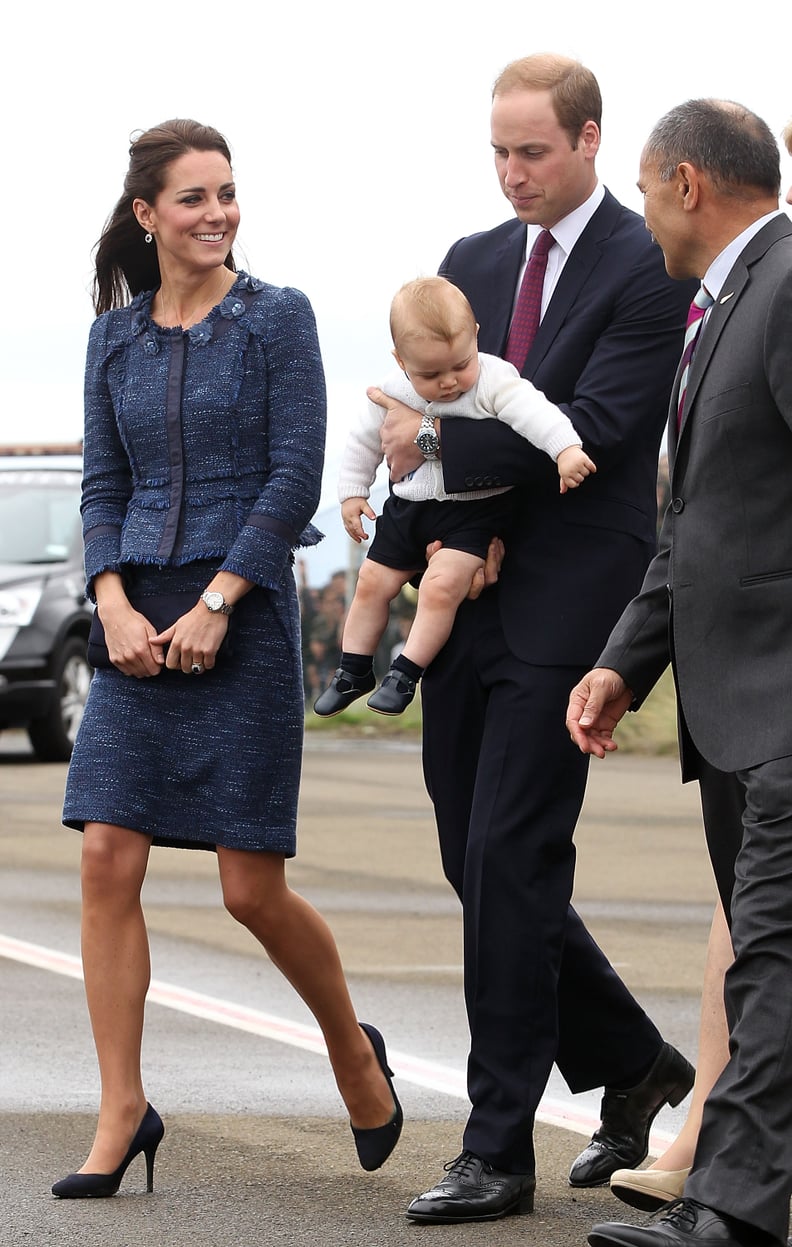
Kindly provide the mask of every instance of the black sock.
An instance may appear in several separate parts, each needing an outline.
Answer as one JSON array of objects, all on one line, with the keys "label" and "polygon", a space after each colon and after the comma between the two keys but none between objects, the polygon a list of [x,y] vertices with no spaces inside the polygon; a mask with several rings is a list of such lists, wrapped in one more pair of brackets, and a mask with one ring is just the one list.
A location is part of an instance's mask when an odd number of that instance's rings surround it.
[{"label": "black sock", "polygon": [[355,676],[360,677],[367,675],[373,670],[373,655],[364,655],[346,652],[342,652],[340,657],[339,666],[346,671]]},{"label": "black sock", "polygon": [[404,654],[401,654],[392,662],[391,667],[404,673],[417,682],[420,680],[424,672],[424,668],[415,664],[405,657]]}]

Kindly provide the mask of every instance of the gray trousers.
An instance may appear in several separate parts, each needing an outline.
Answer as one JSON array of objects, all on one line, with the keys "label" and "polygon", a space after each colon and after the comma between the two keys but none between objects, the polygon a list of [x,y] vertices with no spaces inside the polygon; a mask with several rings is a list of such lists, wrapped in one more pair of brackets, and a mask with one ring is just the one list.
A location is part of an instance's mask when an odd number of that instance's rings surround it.
[{"label": "gray trousers", "polygon": [[[708,840],[714,847],[721,836],[735,844],[738,830],[731,824],[712,825],[713,812],[728,821],[736,783],[743,794],[741,843],[735,859],[730,925],[736,960],[726,976],[725,999],[730,1032],[730,1060],[706,1103],[693,1169],[684,1194],[759,1229],[780,1244],[786,1244],[792,1183],[792,758],[787,756],[726,777],[705,771],[701,781]],[[724,784],[718,799],[707,801],[707,785]],[[718,864],[722,893],[723,854]]]}]

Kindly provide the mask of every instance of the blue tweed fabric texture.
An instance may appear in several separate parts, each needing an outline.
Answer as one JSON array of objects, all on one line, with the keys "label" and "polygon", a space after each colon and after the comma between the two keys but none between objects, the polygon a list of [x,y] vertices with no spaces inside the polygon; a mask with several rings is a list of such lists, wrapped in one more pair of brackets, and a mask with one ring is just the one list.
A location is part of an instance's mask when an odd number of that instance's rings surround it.
[{"label": "blue tweed fabric texture", "polygon": [[303,706],[298,603],[292,568],[293,548],[318,542],[321,535],[310,524],[320,493],[326,409],[324,380],[313,313],[304,295],[295,290],[276,288],[241,273],[229,294],[201,323],[186,331],[161,328],[150,319],[152,291],[137,296],[129,306],[99,316],[91,331],[86,369],[83,516],[87,593],[93,597],[93,579],[105,569],[122,573],[130,592],[147,593],[187,589],[198,595],[218,569],[230,570],[255,584],[232,615],[231,645],[214,670],[199,677],[168,672],[141,681],[113,670],[96,672],[70,766],[62,817],[67,825],[79,828],[87,821],[109,822],[151,835],[155,843],[201,848],[228,847],[293,854],[303,731]]}]

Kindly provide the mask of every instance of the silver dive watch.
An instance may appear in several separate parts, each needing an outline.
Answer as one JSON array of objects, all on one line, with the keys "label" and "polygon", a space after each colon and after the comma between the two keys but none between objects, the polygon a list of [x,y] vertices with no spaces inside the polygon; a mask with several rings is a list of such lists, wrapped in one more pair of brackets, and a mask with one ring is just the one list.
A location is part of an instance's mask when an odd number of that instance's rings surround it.
[{"label": "silver dive watch", "polygon": [[230,617],[234,609],[232,605],[226,602],[222,593],[215,590],[206,590],[201,594],[200,599],[212,613],[220,613]]},{"label": "silver dive watch", "polygon": [[414,442],[426,459],[431,460],[437,459],[440,447],[440,440],[435,429],[434,418],[424,413],[422,417],[418,432]]}]

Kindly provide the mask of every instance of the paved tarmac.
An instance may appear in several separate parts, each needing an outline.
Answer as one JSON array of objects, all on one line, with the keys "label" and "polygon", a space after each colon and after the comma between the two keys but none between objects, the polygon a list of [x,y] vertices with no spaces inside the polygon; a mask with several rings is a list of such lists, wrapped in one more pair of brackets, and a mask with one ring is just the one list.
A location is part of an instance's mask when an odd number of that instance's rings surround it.
[{"label": "paved tarmac", "polygon": [[[145,893],[155,976],[163,986],[148,1008],[145,1059],[148,1093],[166,1120],[167,1135],[158,1155],[153,1196],[144,1195],[144,1163],[137,1159],[113,1200],[60,1202],[48,1195],[51,1182],[82,1163],[92,1132],[98,1087],[80,981],[71,975],[79,949],[78,835],[58,826],[65,767],[34,763],[21,733],[0,739],[0,990],[3,1007],[0,1050],[0,1247],[149,1247],[211,1247],[373,1244],[395,1247],[431,1239],[442,1247],[582,1247],[594,1221],[641,1218],[601,1190],[573,1193],[565,1182],[568,1166],[585,1141],[580,1134],[543,1121],[537,1125],[538,1186],[536,1214],[478,1226],[415,1227],[404,1220],[405,1203],[439,1177],[443,1162],[456,1156],[466,1113],[463,1078],[466,1038],[461,992],[460,922],[457,902],[442,878],[417,747],[309,734],[304,771],[299,855],[289,870],[292,884],[321,908],[336,934],[359,1013],[381,1027],[392,1050],[407,1121],[401,1145],[383,1170],[368,1176],[357,1167],[348,1127],[324,1059],[278,1036],[284,1019],[305,1037],[312,1023],[306,1010],[219,903],[213,855],[154,850]],[[576,903],[593,931],[670,1041],[695,1058],[699,987],[714,892],[702,839],[695,789],[681,787],[675,760],[618,755],[594,766],[580,832]],[[582,1131],[596,1113],[598,1093],[572,1099],[556,1075],[548,1088],[548,1118],[563,1113]],[[684,1107],[657,1120],[666,1135],[677,1129]],[[42,951],[40,965],[24,960],[28,946]],[[176,990],[192,994],[181,1012]]]}]

